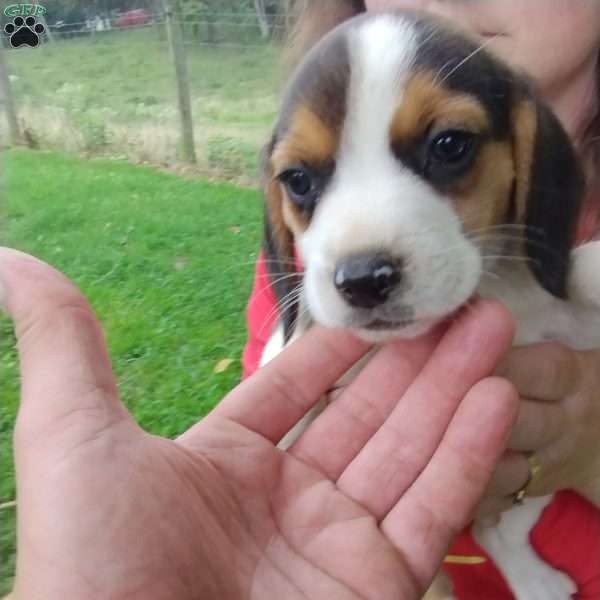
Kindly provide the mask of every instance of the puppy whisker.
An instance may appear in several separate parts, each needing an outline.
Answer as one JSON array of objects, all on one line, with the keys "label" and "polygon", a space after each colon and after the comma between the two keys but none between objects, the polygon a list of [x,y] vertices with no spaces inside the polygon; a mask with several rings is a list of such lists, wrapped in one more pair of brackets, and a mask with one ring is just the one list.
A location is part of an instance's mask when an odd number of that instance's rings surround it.
[{"label": "puppy whisker", "polygon": [[[499,37],[500,37],[500,34],[496,34],[481,44],[472,52],[449,71],[439,82],[441,85],[465,64]],[[450,64],[450,63],[446,63],[438,73],[439,76],[444,68]],[[437,74],[436,76],[436,83],[438,83]]]},{"label": "puppy whisker", "polygon": [[[224,274],[235,268],[256,267],[256,257],[253,260],[238,262],[232,264],[225,268],[222,273]],[[292,267],[296,268],[296,263],[293,261],[289,261],[263,258],[262,261],[265,264],[283,265]]]},{"label": "puppy whisker", "polygon": [[307,307],[306,307],[297,313],[295,318],[293,321],[291,329],[294,331],[300,322],[306,315],[310,315],[309,311]]},{"label": "puppy whisker", "polygon": [[538,261],[526,256],[510,255],[500,254],[495,255],[482,255],[482,261],[491,260],[504,260],[537,264]]},{"label": "puppy whisker", "polygon": [[[266,293],[271,291],[271,286],[266,286],[265,289],[261,290],[260,293],[253,297],[250,301],[248,305],[248,308],[252,307],[253,303],[257,301]],[[278,308],[277,304],[270,312],[267,316],[269,318],[271,317],[273,313],[277,312]]]},{"label": "puppy whisker", "polygon": [[274,306],[271,309],[263,319],[263,323],[258,333],[260,335],[264,330],[264,329],[274,316],[278,314],[282,314],[294,305],[299,300],[303,286],[300,284],[293,289]]}]

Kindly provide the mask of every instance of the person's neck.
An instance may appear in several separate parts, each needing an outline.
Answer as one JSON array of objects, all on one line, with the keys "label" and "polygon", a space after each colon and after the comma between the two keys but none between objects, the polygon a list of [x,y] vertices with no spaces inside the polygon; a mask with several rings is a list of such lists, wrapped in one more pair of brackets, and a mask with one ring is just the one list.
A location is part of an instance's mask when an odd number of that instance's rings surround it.
[{"label": "person's neck", "polygon": [[593,56],[569,79],[558,82],[552,87],[542,91],[546,99],[552,107],[578,150],[584,150],[586,140],[585,138],[591,123],[600,109],[598,94],[597,56]]}]

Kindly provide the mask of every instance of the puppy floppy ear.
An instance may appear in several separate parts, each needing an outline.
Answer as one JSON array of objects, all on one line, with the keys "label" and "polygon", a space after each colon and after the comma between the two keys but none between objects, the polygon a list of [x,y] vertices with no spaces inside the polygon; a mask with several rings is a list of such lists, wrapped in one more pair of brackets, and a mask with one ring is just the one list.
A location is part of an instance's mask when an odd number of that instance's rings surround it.
[{"label": "puppy floppy ear", "polygon": [[286,342],[290,339],[297,319],[298,309],[298,300],[297,289],[302,278],[297,271],[296,265],[293,234],[285,222],[283,211],[283,196],[280,183],[275,179],[270,160],[275,144],[275,137],[263,149],[261,153],[261,164],[264,200],[264,228],[263,249],[266,266],[272,288],[274,292],[280,313],[280,318],[284,328],[284,338]]},{"label": "puppy floppy ear", "polygon": [[525,241],[525,252],[530,261],[530,267],[537,280],[548,292],[560,298],[567,298],[567,281],[570,263],[570,253],[574,244],[579,215],[584,193],[584,178],[582,169],[570,140],[556,116],[544,105],[531,97],[525,97],[516,104],[512,117],[512,129],[516,171],[513,209],[517,222],[526,224]]}]

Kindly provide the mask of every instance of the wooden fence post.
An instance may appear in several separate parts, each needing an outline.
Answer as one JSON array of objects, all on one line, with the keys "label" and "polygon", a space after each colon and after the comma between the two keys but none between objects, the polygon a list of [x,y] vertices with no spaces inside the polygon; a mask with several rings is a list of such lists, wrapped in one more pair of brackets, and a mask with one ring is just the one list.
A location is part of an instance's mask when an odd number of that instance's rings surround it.
[{"label": "wooden fence post", "polygon": [[264,0],[254,0],[255,12],[256,12],[262,38],[265,39],[269,37],[270,33],[270,29],[265,7]]},{"label": "wooden fence post", "polygon": [[21,137],[18,121],[16,106],[13,95],[11,85],[5,53],[2,39],[0,39],[0,101],[3,103],[7,118],[9,135],[9,141],[11,145],[16,145],[20,143]]},{"label": "wooden fence post", "polygon": [[174,64],[178,98],[178,102],[181,126],[181,132],[182,152],[184,160],[192,164],[196,163],[192,113],[189,84],[186,57],[181,24],[181,13],[178,0],[164,0],[164,5],[166,17],[167,33],[172,59]]},{"label": "wooden fence post", "polygon": [[49,26],[46,19],[44,14],[39,14],[37,17],[38,21],[44,26],[45,30],[45,34],[48,41],[48,42],[53,43],[54,41],[54,37],[52,31]]},{"label": "wooden fence post", "polygon": [[291,29],[292,17],[291,19],[292,4],[291,0],[283,0],[283,6],[285,33],[288,34]]}]

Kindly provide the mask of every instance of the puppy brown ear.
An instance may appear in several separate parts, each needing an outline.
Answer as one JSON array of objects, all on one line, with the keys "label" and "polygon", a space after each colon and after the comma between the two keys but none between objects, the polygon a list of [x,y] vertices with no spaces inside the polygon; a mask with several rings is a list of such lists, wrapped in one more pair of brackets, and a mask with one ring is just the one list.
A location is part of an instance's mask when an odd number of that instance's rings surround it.
[{"label": "puppy brown ear", "polygon": [[284,338],[287,342],[290,338],[297,320],[298,308],[298,288],[301,278],[296,268],[293,234],[285,222],[283,211],[283,198],[281,186],[274,178],[270,160],[274,145],[273,140],[263,149],[261,157],[264,200],[264,228],[263,249],[266,266],[272,288],[274,292],[280,313],[280,318],[284,328]]},{"label": "puppy brown ear", "polygon": [[512,121],[516,176],[513,210],[517,221],[526,225],[525,252],[530,261],[530,267],[539,283],[550,293],[560,298],[567,298],[567,280],[570,262],[570,253],[575,241],[576,230],[584,192],[584,175],[573,146],[559,121],[549,108],[528,97],[517,104],[513,114]]}]

